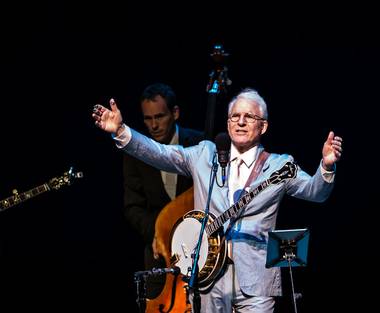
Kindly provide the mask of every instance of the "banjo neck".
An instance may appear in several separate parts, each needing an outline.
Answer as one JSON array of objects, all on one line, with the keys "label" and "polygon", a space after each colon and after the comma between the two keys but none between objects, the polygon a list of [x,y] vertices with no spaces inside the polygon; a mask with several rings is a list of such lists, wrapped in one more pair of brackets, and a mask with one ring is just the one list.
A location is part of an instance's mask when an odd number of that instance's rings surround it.
[{"label": "banjo neck", "polygon": [[241,211],[260,193],[268,187],[273,184],[278,184],[286,178],[290,178],[295,177],[297,170],[296,165],[292,162],[288,162],[279,170],[274,172],[269,178],[265,180],[259,185],[255,188],[247,193],[246,193],[234,204],[227,210],[216,218],[206,226],[205,230],[207,235],[211,235],[219,229],[230,219],[237,216],[237,214]]},{"label": "banjo neck", "polygon": [[225,224],[228,220],[237,215],[237,213],[241,210],[253,200],[256,196],[270,185],[271,185],[269,178],[263,182],[257,187],[253,190],[248,193],[244,194],[240,199],[227,210],[222,214],[217,217],[213,222],[209,223],[206,227],[206,232],[209,236],[212,234]]}]

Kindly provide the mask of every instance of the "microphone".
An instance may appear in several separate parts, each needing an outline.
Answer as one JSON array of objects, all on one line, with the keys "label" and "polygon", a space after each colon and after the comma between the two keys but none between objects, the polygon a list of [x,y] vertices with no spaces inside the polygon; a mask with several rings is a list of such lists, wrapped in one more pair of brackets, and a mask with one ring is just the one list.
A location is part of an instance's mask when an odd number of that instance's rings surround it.
[{"label": "microphone", "polygon": [[222,185],[226,184],[225,183],[226,177],[226,167],[229,161],[230,155],[231,138],[230,137],[226,132],[223,132],[218,134],[215,138],[216,150],[217,148],[218,161],[221,167],[222,171]]},{"label": "microphone", "polygon": [[162,275],[168,273],[176,275],[180,273],[180,268],[176,266],[175,267],[167,268],[153,268],[151,271],[153,275]]},{"label": "microphone", "polygon": [[169,268],[154,268],[150,270],[140,271],[134,273],[134,276],[137,277],[144,276],[142,277],[152,276],[156,276],[163,275],[168,273],[169,274],[178,275],[180,272],[180,268],[176,266],[175,267]]}]

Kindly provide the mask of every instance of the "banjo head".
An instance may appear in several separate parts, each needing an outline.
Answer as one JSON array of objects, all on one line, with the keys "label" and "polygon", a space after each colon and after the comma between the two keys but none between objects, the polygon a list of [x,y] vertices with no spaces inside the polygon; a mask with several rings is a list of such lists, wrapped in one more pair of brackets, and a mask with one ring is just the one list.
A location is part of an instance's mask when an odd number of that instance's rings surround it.
[{"label": "banjo head", "polygon": [[[174,226],[171,235],[171,264],[179,267],[182,275],[189,277],[191,273],[193,258],[193,254],[195,253],[201,229],[202,221],[205,215],[203,211],[194,211],[187,212],[182,218],[180,218]],[[227,246],[223,244],[222,249],[220,249],[221,239],[219,232],[209,235],[206,231],[203,233],[199,256],[198,263],[199,272],[198,277],[198,283],[199,287],[209,286],[212,281],[219,272],[226,258],[226,250]],[[209,215],[208,224],[216,218],[210,213]]]}]

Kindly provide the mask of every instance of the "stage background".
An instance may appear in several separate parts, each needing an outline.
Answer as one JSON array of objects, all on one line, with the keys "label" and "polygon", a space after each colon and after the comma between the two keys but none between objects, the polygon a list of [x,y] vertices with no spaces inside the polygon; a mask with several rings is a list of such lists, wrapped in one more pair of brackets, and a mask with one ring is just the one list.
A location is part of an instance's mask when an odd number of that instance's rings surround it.
[{"label": "stage background", "polygon": [[[128,124],[142,131],[138,99],[145,85],[158,81],[168,83],[174,87],[181,105],[180,125],[200,129],[204,128],[208,75],[214,66],[210,54],[215,44],[221,43],[230,55],[225,61],[232,84],[228,89],[227,99],[244,87],[255,87],[267,101],[270,127],[263,143],[268,151],[293,155],[302,168],[312,174],[320,163],[322,146],[330,129],[344,138],[344,156],[338,165],[336,187],[328,202],[317,204],[286,197],[280,209],[277,229],[308,227],[311,231],[308,266],[294,270],[295,287],[303,296],[299,303],[299,312],[332,312],[357,309],[364,312],[377,303],[371,290],[377,275],[375,254],[377,249],[376,223],[377,146],[379,71],[378,26],[370,8],[346,7],[344,12],[321,5],[310,8],[276,7],[276,11],[242,4],[215,7],[211,4],[134,4],[77,4],[57,1],[54,5],[16,4],[6,8],[2,22],[3,54],[1,61],[2,90],[1,97],[1,159],[0,200],[10,196],[14,188],[23,192],[61,175],[71,167],[84,173],[84,178],[58,190],[46,193],[0,213],[0,304],[2,312],[15,312],[23,308],[53,312],[60,309],[89,311],[101,309],[111,312],[136,312],[133,272],[142,269],[141,242],[122,216],[122,157],[109,136],[96,128],[91,117],[92,106],[97,103],[107,104],[110,97],[115,98]],[[278,312],[291,312],[288,271],[283,271],[285,296],[279,303]],[[221,102],[217,111],[216,130],[225,131],[225,103]]]}]

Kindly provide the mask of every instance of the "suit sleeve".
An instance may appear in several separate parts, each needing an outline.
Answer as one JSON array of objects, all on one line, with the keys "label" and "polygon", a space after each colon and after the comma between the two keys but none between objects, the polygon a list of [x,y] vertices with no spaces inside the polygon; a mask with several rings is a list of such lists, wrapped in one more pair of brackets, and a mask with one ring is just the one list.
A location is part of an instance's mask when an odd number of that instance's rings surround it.
[{"label": "suit sleeve", "polygon": [[145,195],[142,181],[137,168],[135,160],[129,156],[125,155],[123,159],[124,183],[124,214],[127,220],[130,224],[142,237],[145,243],[151,243],[153,239],[155,222],[158,213],[147,209],[148,204]]},{"label": "suit sleeve", "polygon": [[297,198],[315,202],[325,202],[331,193],[334,186],[333,181],[329,182],[323,177],[321,169],[320,170],[321,164],[313,176],[311,176],[299,167],[296,178],[288,181],[287,185],[287,194],[288,194]]}]

